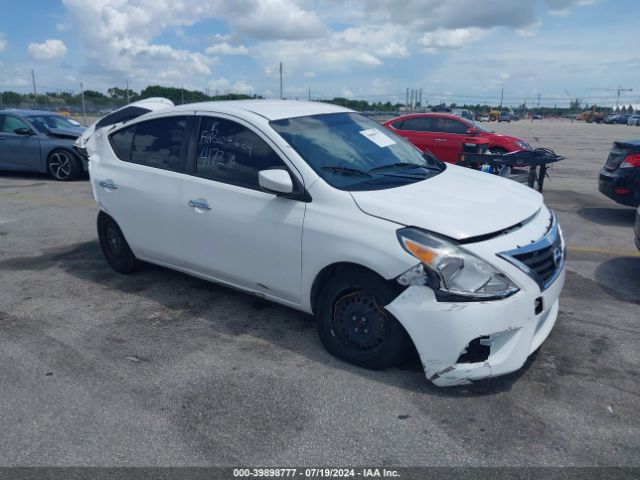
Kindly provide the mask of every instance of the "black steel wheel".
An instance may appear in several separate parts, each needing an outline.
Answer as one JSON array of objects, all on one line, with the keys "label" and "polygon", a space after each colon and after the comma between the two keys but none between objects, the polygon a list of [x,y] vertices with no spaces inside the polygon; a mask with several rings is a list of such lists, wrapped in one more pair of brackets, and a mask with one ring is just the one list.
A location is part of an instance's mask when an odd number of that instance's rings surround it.
[{"label": "black steel wheel", "polygon": [[319,298],[315,314],[318,333],[325,348],[334,356],[363,367],[376,370],[391,367],[401,362],[409,352],[410,341],[404,329],[393,315],[384,308],[398,295],[399,289],[390,287],[383,279],[365,270],[353,269],[336,272],[326,284]]},{"label": "black steel wheel", "polygon": [[129,274],[138,268],[139,262],[131,250],[121,230],[115,221],[108,215],[101,211],[98,216],[97,223],[98,236],[103,253],[109,264],[114,270],[120,273]]}]

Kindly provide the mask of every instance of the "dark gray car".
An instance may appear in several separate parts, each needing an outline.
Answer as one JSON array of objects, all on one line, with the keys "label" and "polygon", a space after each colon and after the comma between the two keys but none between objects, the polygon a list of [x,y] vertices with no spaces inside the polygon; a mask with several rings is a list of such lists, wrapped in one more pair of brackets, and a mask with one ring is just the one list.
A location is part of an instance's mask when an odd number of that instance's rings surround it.
[{"label": "dark gray car", "polygon": [[85,128],[78,123],[54,112],[35,110],[0,110],[0,170],[47,172],[54,178],[58,180],[71,180],[77,178],[82,172],[87,170],[87,162],[74,151],[73,146],[74,140],[81,135]]}]

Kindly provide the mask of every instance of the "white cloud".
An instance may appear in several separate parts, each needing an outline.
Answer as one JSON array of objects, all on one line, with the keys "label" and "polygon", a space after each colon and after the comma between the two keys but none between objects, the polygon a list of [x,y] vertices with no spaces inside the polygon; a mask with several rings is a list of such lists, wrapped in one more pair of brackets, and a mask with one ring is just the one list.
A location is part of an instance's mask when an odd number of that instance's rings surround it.
[{"label": "white cloud", "polygon": [[64,42],[58,39],[49,39],[40,44],[36,43],[30,43],[28,46],[28,52],[31,57],[36,60],[54,60],[59,59],[65,56],[67,52],[67,48],[64,43]]},{"label": "white cloud", "polygon": [[523,37],[531,37],[536,36],[543,23],[539,19],[526,26],[521,28],[515,29],[515,33]]},{"label": "white cloud", "polygon": [[448,49],[457,49],[465,47],[478,40],[484,33],[482,30],[475,28],[458,28],[453,30],[443,29],[438,29],[432,32],[425,33],[420,39],[420,43],[424,48],[429,50]]},{"label": "white cloud", "polygon": [[312,78],[316,77],[316,73],[311,71],[306,71],[308,72],[304,72],[304,77],[307,78]]},{"label": "white cloud", "polygon": [[253,86],[242,80],[232,83],[224,77],[219,77],[219,78],[208,81],[208,85],[211,95],[224,95],[229,93],[233,93],[249,95],[253,95],[255,89]]},{"label": "white cloud", "polygon": [[2,52],[6,49],[7,43],[7,42],[3,33],[0,33],[0,52]]},{"label": "white cloud", "polygon": [[[328,32],[328,28],[322,21],[315,12],[304,10],[292,0],[263,0],[254,2],[247,8],[238,8],[233,17],[227,17],[233,27],[242,33],[261,39],[291,39],[314,38],[322,37]],[[234,6],[234,1],[228,3]]]},{"label": "white cloud", "polygon": [[404,58],[409,57],[410,53],[406,45],[401,44],[393,42],[391,42],[379,48],[375,52],[378,56],[385,57],[400,58]]},{"label": "white cloud", "polygon": [[250,52],[244,45],[240,45],[234,46],[226,42],[222,42],[213,45],[209,47],[204,52],[211,55],[221,54],[219,55],[246,55]]}]

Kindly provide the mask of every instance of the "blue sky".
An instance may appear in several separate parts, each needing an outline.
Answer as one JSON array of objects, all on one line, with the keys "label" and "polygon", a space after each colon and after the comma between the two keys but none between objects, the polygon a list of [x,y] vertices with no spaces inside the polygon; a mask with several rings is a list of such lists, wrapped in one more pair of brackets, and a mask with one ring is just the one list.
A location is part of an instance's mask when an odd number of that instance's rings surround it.
[{"label": "blue sky", "polygon": [[312,98],[342,96],[375,100],[404,101],[406,88],[423,89],[423,98],[432,103],[443,101],[498,103],[503,88],[505,104],[537,103],[539,94],[543,105],[567,105],[570,97],[579,97],[586,103],[615,104],[617,86],[634,89],[621,95],[621,103],[640,103],[640,57],[637,20],[640,16],[640,2],[629,0],[398,0],[25,0],[0,0],[0,90],[29,91],[34,70],[39,91],[66,90],[77,91],[81,81],[86,88],[104,91],[111,86],[124,87],[126,81],[136,91],[152,83],[219,92],[255,93],[269,97],[279,96],[278,61],[284,62],[284,94],[290,98],[306,98],[310,89]]}]

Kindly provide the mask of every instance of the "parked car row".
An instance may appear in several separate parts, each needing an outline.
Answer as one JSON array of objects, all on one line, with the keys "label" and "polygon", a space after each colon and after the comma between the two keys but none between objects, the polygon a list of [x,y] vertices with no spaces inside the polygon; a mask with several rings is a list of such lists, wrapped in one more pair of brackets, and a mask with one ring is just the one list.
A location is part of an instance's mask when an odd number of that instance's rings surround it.
[{"label": "parked car row", "polygon": [[611,114],[604,118],[604,123],[609,124],[619,124],[636,126],[640,126],[640,114]]},{"label": "parked car row", "polygon": [[[88,169],[93,193],[100,209],[97,219],[98,238],[106,260],[115,271],[129,275],[143,260],[238,289],[314,315],[320,339],[331,354],[362,367],[380,369],[397,364],[415,348],[421,358],[426,377],[438,386],[457,385],[518,370],[548,336],[556,321],[565,274],[566,247],[558,221],[537,192],[507,179],[456,166],[465,137],[482,137],[493,152],[530,149],[525,140],[488,131],[468,120],[445,112],[404,115],[381,125],[351,110],[323,103],[260,100],[204,103],[176,106],[163,99],[147,99],[111,113],[84,131],[70,149],[67,143],[59,147]],[[640,142],[616,142],[600,177],[600,190],[623,204],[639,205]],[[23,112],[21,116],[2,112],[2,132],[28,139],[42,133],[41,143],[61,138],[53,122],[41,133],[41,112]],[[491,205],[501,204],[501,216],[494,215]],[[22,117],[24,126],[11,122]]]}]

